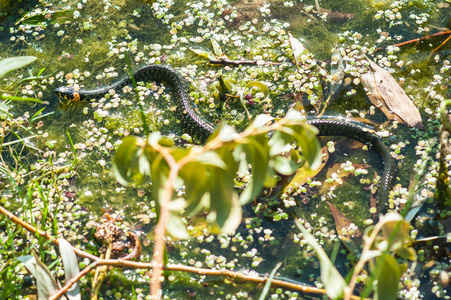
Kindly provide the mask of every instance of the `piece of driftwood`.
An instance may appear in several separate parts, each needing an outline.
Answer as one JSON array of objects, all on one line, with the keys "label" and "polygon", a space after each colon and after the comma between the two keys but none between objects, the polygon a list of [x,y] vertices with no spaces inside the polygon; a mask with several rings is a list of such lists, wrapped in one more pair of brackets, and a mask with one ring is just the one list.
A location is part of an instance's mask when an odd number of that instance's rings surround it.
[{"label": "piece of driftwood", "polygon": [[363,85],[367,90],[367,94],[371,102],[377,107],[390,119],[405,123],[412,127],[420,129],[424,129],[420,113],[418,109],[406,93],[389,72],[382,68],[372,61],[368,59],[370,66],[369,71],[361,75],[361,81]]}]

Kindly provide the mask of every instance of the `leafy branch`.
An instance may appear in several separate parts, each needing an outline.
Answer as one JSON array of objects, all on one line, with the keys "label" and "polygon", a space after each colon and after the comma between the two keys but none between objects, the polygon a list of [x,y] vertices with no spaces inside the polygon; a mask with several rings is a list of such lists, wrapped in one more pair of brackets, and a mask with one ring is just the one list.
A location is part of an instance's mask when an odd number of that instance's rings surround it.
[{"label": "leafy branch", "polygon": [[365,287],[360,294],[361,299],[365,299],[373,290],[374,294],[374,299],[397,299],[399,286],[399,282],[401,275],[405,270],[405,265],[397,263],[394,254],[401,258],[408,260],[416,260],[416,254],[414,249],[410,245],[409,224],[400,214],[393,212],[387,214],[380,217],[380,221],[374,226],[368,228],[365,233],[364,240],[364,245],[359,260],[353,269],[352,274],[348,275],[349,283],[346,282],[322,248],[318,243],[313,235],[296,219],[296,224],[302,233],[305,240],[315,251],[319,259],[321,270],[321,278],[326,288],[326,292],[327,296],[333,299],[342,298],[346,300],[354,299],[355,295],[353,295],[357,282],[357,277],[363,272],[367,263],[372,274],[365,279]]},{"label": "leafy branch", "polygon": [[[230,126],[223,124],[214,132],[203,147],[193,147],[189,149],[174,147],[157,133],[150,134],[147,139],[136,137],[126,137],[118,149],[113,161],[113,167],[118,181],[124,185],[142,184],[152,177],[152,192],[159,206],[159,220],[155,230],[156,237],[153,257],[154,265],[152,275],[152,295],[156,296],[161,287],[159,281],[163,267],[164,240],[166,230],[176,238],[187,239],[189,236],[179,212],[184,211],[184,216],[192,216],[203,210],[207,212],[206,219],[210,226],[210,233],[231,232],[237,228],[241,221],[241,205],[247,204],[258,196],[263,188],[273,186],[276,172],[286,175],[292,174],[307,162],[311,168],[316,168],[320,163],[320,145],[316,138],[317,130],[304,122],[305,118],[298,111],[290,110],[284,118],[269,125],[275,118],[261,114],[245,131],[238,133]],[[252,171],[252,179],[240,194],[234,187],[234,179],[238,171],[247,171],[250,164]],[[184,188],[184,196],[174,198],[174,190]],[[295,141],[302,150],[302,156],[290,143]],[[269,132],[275,132],[269,139]],[[279,155],[286,152],[288,157]]]}]

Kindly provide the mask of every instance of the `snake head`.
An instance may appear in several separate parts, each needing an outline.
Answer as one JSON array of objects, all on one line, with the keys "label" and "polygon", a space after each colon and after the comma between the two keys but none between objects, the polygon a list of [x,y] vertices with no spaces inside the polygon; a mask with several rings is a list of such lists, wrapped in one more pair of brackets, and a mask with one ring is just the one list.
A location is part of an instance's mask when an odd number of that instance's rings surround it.
[{"label": "snake head", "polygon": [[75,102],[83,100],[84,97],[81,97],[81,96],[78,91],[73,87],[69,87],[63,86],[55,89],[54,91],[57,96],[62,98],[66,100],[67,101],[73,101]]}]

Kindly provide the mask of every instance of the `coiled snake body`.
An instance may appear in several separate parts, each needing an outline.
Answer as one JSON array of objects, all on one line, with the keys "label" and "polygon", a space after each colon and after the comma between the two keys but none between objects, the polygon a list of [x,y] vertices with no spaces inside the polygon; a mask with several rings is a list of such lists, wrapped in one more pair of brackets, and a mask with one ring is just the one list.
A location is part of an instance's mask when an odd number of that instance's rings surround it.
[{"label": "coiled snake body", "polygon": [[[306,122],[316,127],[319,131],[319,136],[342,136],[354,139],[367,145],[371,148],[375,149],[382,159],[383,167],[377,198],[377,209],[378,213],[384,213],[387,209],[389,189],[395,172],[395,164],[388,148],[376,134],[365,131],[363,127],[355,123],[338,120],[320,118],[322,119],[308,119]],[[145,81],[158,81],[167,84],[173,88],[173,93],[176,103],[178,116],[188,133],[192,135],[196,135],[199,139],[206,140],[209,135],[214,131],[215,127],[210,123],[199,116],[194,109],[188,94],[188,88],[187,83],[183,77],[171,68],[159,65],[151,65],[138,70],[133,75],[136,82]],[[102,88],[91,90],[80,90],[76,91],[73,87],[60,87],[55,90],[56,95],[70,101],[82,101],[89,98],[93,98],[104,95],[113,89],[117,92],[121,92],[123,87],[130,85],[132,81],[130,77],[125,78],[111,85]]]}]

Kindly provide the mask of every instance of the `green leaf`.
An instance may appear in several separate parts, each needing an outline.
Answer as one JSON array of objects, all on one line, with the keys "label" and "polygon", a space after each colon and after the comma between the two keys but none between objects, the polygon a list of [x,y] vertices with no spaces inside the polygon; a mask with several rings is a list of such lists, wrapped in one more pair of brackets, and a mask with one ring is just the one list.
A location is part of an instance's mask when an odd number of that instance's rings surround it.
[{"label": "green leaf", "polygon": [[168,208],[169,210],[177,212],[186,207],[186,200],[183,198],[178,198],[173,200],[168,203]]},{"label": "green leaf", "polygon": [[212,151],[208,151],[196,157],[194,161],[196,161],[200,163],[201,164],[219,167],[219,168],[226,169],[227,167],[223,160],[222,159],[216,152]]},{"label": "green leaf", "polygon": [[300,113],[290,109],[284,119],[288,119],[288,121],[285,125],[278,128],[269,141],[269,145],[271,149],[270,155],[274,155],[278,153],[285,147],[287,143],[291,143],[294,139],[302,151],[303,158],[308,162],[310,169],[317,169],[321,164],[321,155],[320,151],[321,147],[317,137],[318,130],[312,125],[305,123],[305,119]]},{"label": "green leaf", "polygon": [[269,90],[266,84],[257,81],[253,81],[251,82],[250,82],[245,86],[243,94],[245,94],[245,90],[246,91],[251,88],[256,87],[261,90],[261,91],[264,95],[265,96],[261,99],[263,100],[259,100],[253,99],[257,102],[261,102],[266,101],[266,100],[269,96]]},{"label": "green leaf", "polygon": [[276,171],[283,175],[290,175],[296,172],[296,171],[300,166],[296,161],[296,160],[289,159],[282,156],[275,156],[273,159],[274,164],[273,166]]},{"label": "green leaf", "polygon": [[[147,156],[145,155],[139,155],[138,158],[138,171],[140,175],[149,175],[150,169],[150,164]],[[138,151],[138,153],[141,153],[141,151]]]},{"label": "green leaf", "polygon": [[[64,239],[60,238],[58,240],[60,252],[64,268],[65,276],[65,282],[66,284],[72,279],[76,277],[80,272],[77,258],[70,243]],[[79,287],[79,283],[77,280],[66,293],[69,299],[73,300],[77,300],[81,299],[80,289]]]},{"label": "green leaf", "polygon": [[386,239],[391,238],[393,239],[391,249],[395,251],[401,248],[403,248],[406,240],[410,239],[409,231],[410,224],[406,221],[405,221],[401,215],[395,212],[390,212],[381,217],[379,222],[383,224],[382,227],[382,231],[383,235]]},{"label": "green leaf", "polygon": [[45,67],[41,69],[38,73],[35,78],[37,78],[35,79],[39,78],[40,75],[44,72],[45,68]]},{"label": "green leaf", "polygon": [[18,22],[16,23],[21,23],[25,25],[29,25],[34,26],[41,25],[46,22],[46,19],[44,14],[38,14],[31,16],[24,18],[23,18]]},{"label": "green leaf", "polygon": [[[224,232],[222,233],[230,233],[237,229],[241,222],[242,214],[241,206],[238,202],[238,196],[233,186],[233,181],[223,170],[216,168],[215,176],[212,176],[211,188],[211,206],[210,211],[206,218],[209,223],[213,225],[211,231],[214,233]],[[214,225],[218,225],[217,229]]]},{"label": "green leaf", "polygon": [[152,145],[159,144],[160,142],[163,138],[159,132],[152,132],[152,133],[148,135],[147,140],[150,145]]},{"label": "green leaf", "polygon": [[382,255],[382,251],[378,250],[368,250],[363,252],[360,259],[365,262],[370,260],[378,256]]},{"label": "green leaf", "polygon": [[37,255],[35,251],[32,252],[33,255],[27,255],[16,258],[24,264],[28,271],[35,277],[37,286],[38,296],[39,300],[43,299],[47,299],[58,292],[59,288],[56,282],[53,278],[50,272],[46,266],[41,262]]},{"label": "green leaf", "polygon": [[219,44],[215,39],[211,38],[210,40],[213,47],[213,50],[216,57],[221,57],[223,54],[223,52]]},{"label": "green leaf", "polygon": [[341,87],[344,76],[344,71],[345,67],[342,56],[339,49],[336,48],[334,53],[332,54],[331,59],[331,77],[329,89],[329,93],[328,98],[329,98],[338,91],[339,88]]},{"label": "green leaf", "polygon": [[215,58],[214,57],[214,54],[210,52],[198,49],[190,48],[189,48],[191,51],[200,56],[204,58],[211,59]]},{"label": "green leaf", "polygon": [[266,297],[270,289],[271,285],[271,283],[277,271],[280,267],[282,264],[280,261],[274,268],[270,274],[270,275],[267,282],[266,283],[259,298],[259,300],[263,300],[267,298]]},{"label": "green leaf", "polygon": [[397,248],[395,252],[397,256],[407,260],[416,261],[417,259],[417,257],[415,249],[411,247],[408,247],[404,246],[404,247]]},{"label": "green leaf", "polygon": [[242,144],[234,149],[234,157],[243,159],[241,152],[244,152],[246,156],[245,159],[252,167],[252,180],[243,191],[240,196],[239,201],[241,205],[247,204],[260,194],[261,191],[267,178],[273,175],[269,165],[270,158],[269,155],[269,149],[267,137],[263,135],[256,136],[249,136],[245,144]]},{"label": "green leaf", "polygon": [[214,139],[218,139],[220,141],[224,142],[228,142],[233,140],[239,137],[239,135],[234,128],[229,125],[225,123],[222,123],[209,138],[208,141],[210,141]]},{"label": "green leaf", "polygon": [[[154,196],[156,201],[159,203],[162,198],[164,191],[164,182],[166,182],[169,172],[169,168],[166,162],[160,154],[152,159],[148,159],[151,162],[150,167],[152,178],[152,193]],[[158,209],[156,213],[159,213]]]},{"label": "green leaf", "polygon": [[185,186],[185,199],[187,203],[187,207],[185,209],[185,213],[190,216],[193,216],[199,212],[204,208],[209,208],[209,202],[210,204],[208,189],[207,168],[203,165],[195,162],[185,165],[179,172],[179,176],[183,179]]},{"label": "green leaf", "polygon": [[[319,142],[316,136],[318,131],[315,127],[309,124],[303,123],[299,123],[299,124],[283,126],[277,130],[294,138],[299,147],[302,149],[302,154],[308,163],[311,169],[315,169],[319,167],[321,163],[321,155],[320,151],[321,147]],[[284,137],[285,141],[290,141],[289,137]]]},{"label": "green leaf", "polygon": [[19,56],[21,57],[16,57],[6,58],[0,59],[0,78],[1,78],[7,74],[7,73],[27,65],[35,61],[37,58],[33,56]]},{"label": "green leaf", "polygon": [[298,111],[294,109],[290,108],[287,112],[284,118],[284,119],[288,119],[288,120],[297,122],[300,121],[305,121],[306,119],[304,115]]},{"label": "green leaf", "polygon": [[5,100],[19,101],[26,102],[31,102],[47,105],[50,103],[47,101],[43,101],[39,99],[35,98],[24,97],[10,96],[1,95],[1,98]]},{"label": "green leaf", "polygon": [[159,145],[166,147],[173,147],[175,143],[174,144],[174,140],[165,136],[160,136],[160,140],[158,142]]},{"label": "green leaf", "polygon": [[230,175],[230,185],[227,187],[233,190],[233,178],[238,166],[232,154],[232,147],[224,146],[214,151],[208,151],[184,166],[179,172],[179,176],[183,181],[185,185],[185,198],[188,206],[185,209],[185,213],[192,216],[204,209],[209,211],[211,207],[210,199],[211,181],[210,177],[213,176],[218,168]]},{"label": "green leaf", "polygon": [[297,134],[295,135],[297,144],[301,147],[303,156],[307,161],[311,169],[317,169],[321,164],[321,146],[317,138],[318,131],[315,127],[308,124],[304,124],[297,127]]},{"label": "green leaf", "polygon": [[171,213],[171,215],[166,227],[168,232],[174,237],[178,239],[189,239],[190,237],[186,229],[185,225],[182,221],[180,217],[177,213]]},{"label": "green leaf", "polygon": [[54,114],[54,112],[47,113],[43,114],[42,113],[46,108],[47,107],[43,107],[35,113],[33,115],[30,119],[30,123],[32,123],[40,119]]},{"label": "green leaf", "polygon": [[242,214],[241,207],[238,202],[238,196],[233,184],[233,180],[236,174],[237,164],[234,160],[231,151],[226,148],[218,149],[219,153],[218,153],[223,159],[228,167],[229,168],[225,169],[214,167],[209,168],[208,186],[210,194],[210,210],[206,221],[213,225],[213,231],[230,233],[237,228],[241,221]]},{"label": "green leaf", "polygon": [[274,120],[274,117],[273,117],[269,115],[261,114],[257,116],[251,126],[255,128],[261,128],[265,126],[266,126],[267,123]]},{"label": "green leaf", "polygon": [[401,276],[401,271],[395,259],[390,255],[386,254],[377,258],[376,261],[377,264],[381,263],[383,264],[381,270],[377,279],[377,284],[375,292],[375,300],[389,300],[391,299],[396,300],[398,295],[399,283]]},{"label": "green leaf", "polygon": [[301,60],[301,56],[304,55],[308,54],[309,52],[302,42],[301,42],[297,39],[290,33],[289,34],[289,39],[291,47],[293,52],[293,56],[295,60],[296,65],[297,65],[301,62],[305,62],[302,58]]},{"label": "green leaf", "polygon": [[313,235],[311,235],[303,225],[296,219],[295,222],[298,227],[303,234],[303,237],[307,242],[315,251],[318,257],[320,264],[321,276],[321,280],[325,286],[327,296],[333,299],[338,299],[342,295],[344,290],[346,287],[346,283],[344,279],[341,275],[337,270],[325,252],[318,243]]},{"label": "green leaf", "polygon": [[144,155],[144,150],[143,149],[145,142],[142,138],[129,136],[123,139],[122,143],[119,147],[113,159],[113,170],[118,182],[125,186],[129,186],[138,182],[142,182],[144,177],[149,175],[149,166],[148,164],[149,158]]},{"label": "green leaf", "polygon": [[280,131],[276,130],[269,140],[268,144],[270,148],[270,156],[275,156],[280,154],[291,149],[292,147],[289,143],[293,142],[294,138],[291,136],[284,134]]}]

